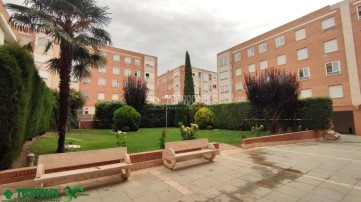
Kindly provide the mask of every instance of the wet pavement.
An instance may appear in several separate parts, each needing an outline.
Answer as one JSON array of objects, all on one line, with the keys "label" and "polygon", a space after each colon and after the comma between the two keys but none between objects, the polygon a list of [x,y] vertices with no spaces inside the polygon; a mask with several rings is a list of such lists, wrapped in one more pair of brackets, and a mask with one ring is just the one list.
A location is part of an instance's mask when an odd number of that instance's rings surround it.
[{"label": "wet pavement", "polygon": [[90,196],[79,197],[76,201],[145,201],[149,202],[158,201],[256,201],[264,202],[271,201],[279,202],[284,201],[325,201],[329,202],[336,201],[361,201],[361,137],[349,136],[342,136],[340,140],[335,142],[310,142],[306,143],[274,146],[244,150],[240,148],[230,147],[217,156],[214,163],[199,159],[178,163],[174,170],[170,170],[163,167],[156,167],[132,172],[130,178],[126,181],[119,182],[119,176],[115,176],[97,179],[92,182],[100,186],[104,181],[114,180],[118,183],[86,191]]}]

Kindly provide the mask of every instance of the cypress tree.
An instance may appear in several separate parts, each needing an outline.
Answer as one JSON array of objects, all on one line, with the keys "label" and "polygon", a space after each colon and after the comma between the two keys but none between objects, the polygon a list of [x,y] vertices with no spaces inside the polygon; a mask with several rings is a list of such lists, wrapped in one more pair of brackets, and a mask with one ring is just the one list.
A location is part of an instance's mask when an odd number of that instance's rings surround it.
[{"label": "cypress tree", "polygon": [[188,52],[189,51],[186,51],[185,66],[185,74],[184,85],[183,100],[186,105],[190,105],[195,102],[195,98],[194,85],[192,74],[192,68],[190,58]]}]

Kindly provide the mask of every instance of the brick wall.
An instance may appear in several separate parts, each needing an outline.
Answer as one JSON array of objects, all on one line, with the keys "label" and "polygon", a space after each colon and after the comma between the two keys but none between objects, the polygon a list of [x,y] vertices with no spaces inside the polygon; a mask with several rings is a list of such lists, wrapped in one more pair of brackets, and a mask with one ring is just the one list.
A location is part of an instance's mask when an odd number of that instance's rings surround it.
[{"label": "brick wall", "polygon": [[36,167],[34,166],[35,167],[30,167],[13,169],[2,171],[0,173],[0,184],[4,184],[11,183],[19,181],[22,181],[34,179],[36,175]]},{"label": "brick wall", "polygon": [[309,131],[304,131],[292,133],[281,134],[277,135],[273,135],[261,137],[249,138],[243,139],[241,140],[242,148],[246,149],[255,147],[266,146],[281,144],[292,143],[296,143],[309,140],[317,140],[322,137],[323,137],[324,131],[307,130]]}]

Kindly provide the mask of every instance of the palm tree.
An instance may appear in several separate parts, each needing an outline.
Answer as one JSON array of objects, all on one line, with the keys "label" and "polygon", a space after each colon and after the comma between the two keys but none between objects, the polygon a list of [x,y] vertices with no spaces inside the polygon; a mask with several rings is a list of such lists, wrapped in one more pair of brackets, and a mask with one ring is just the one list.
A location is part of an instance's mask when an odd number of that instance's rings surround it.
[{"label": "palm tree", "polygon": [[101,28],[108,25],[110,21],[108,14],[108,7],[98,7],[93,0],[25,0],[24,5],[8,4],[5,6],[14,12],[11,16],[10,20],[13,26],[18,30],[31,32],[32,31],[44,33],[52,38],[47,45],[44,52],[47,52],[53,45],[60,45],[60,52],[59,56],[48,61],[48,69],[53,73],[58,73],[60,78],[59,85],[59,119],[58,132],[59,134],[57,152],[61,153],[64,152],[64,146],[68,116],[70,84],[70,78],[73,77],[79,79],[90,76],[90,66],[95,67],[106,62],[104,57],[100,53],[99,47],[111,44],[110,34]]}]

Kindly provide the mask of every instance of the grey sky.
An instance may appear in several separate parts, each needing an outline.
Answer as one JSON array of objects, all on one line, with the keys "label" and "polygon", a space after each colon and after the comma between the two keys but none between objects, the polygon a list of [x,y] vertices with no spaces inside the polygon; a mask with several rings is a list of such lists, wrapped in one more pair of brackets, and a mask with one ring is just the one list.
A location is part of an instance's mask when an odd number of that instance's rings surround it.
[{"label": "grey sky", "polygon": [[[105,28],[112,34],[113,46],[120,48],[152,55],[158,57],[158,75],[185,63],[185,51],[188,50],[190,54],[192,66],[206,69],[216,71],[216,54],[224,50],[295,19],[328,5],[339,2],[341,0],[305,0],[301,1],[285,0],[265,0],[251,1],[229,0],[128,0],[102,0],[97,2],[102,6],[108,6],[110,9],[112,21],[109,27]],[[3,0],[4,3],[13,3],[20,4],[24,0]]]}]

